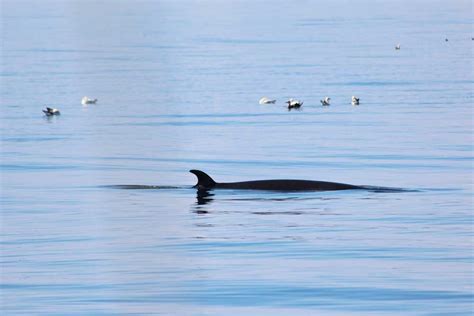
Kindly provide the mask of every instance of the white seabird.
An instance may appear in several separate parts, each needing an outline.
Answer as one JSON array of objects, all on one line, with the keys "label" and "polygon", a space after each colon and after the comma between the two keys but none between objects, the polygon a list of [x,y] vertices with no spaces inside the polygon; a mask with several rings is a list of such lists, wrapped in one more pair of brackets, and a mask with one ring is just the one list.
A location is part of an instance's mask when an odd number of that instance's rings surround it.
[{"label": "white seabird", "polygon": [[47,108],[42,110],[45,114],[47,116],[60,115],[60,111],[58,109],[54,108],[46,107]]},{"label": "white seabird", "polygon": [[288,108],[290,109],[295,108],[300,108],[303,104],[303,102],[292,98],[289,99],[289,100],[284,103],[286,103],[288,104]]},{"label": "white seabird", "polygon": [[328,97],[326,97],[322,100],[320,100],[321,104],[324,106],[329,106],[330,104],[330,98]]},{"label": "white seabird", "polygon": [[81,102],[83,105],[90,104],[94,104],[99,100],[97,99],[91,99],[86,96],[84,96],[81,101]]},{"label": "white seabird", "polygon": [[352,96],[352,102],[351,100],[352,105],[359,105],[359,101],[360,99],[354,96]]},{"label": "white seabird", "polygon": [[273,100],[266,97],[262,97],[259,101],[259,104],[273,104],[277,101],[273,99]]},{"label": "white seabird", "polygon": [[400,50],[401,47],[400,44],[397,44],[395,47],[396,50]]}]

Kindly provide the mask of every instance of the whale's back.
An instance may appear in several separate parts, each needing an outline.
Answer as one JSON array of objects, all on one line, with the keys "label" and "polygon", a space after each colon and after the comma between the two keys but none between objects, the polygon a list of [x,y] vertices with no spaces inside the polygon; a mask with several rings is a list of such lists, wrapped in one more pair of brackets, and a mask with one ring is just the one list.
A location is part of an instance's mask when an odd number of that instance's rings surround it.
[{"label": "whale's back", "polygon": [[340,183],[320,181],[299,180],[285,179],[279,180],[265,180],[251,181],[227,183],[217,183],[215,187],[217,188],[238,189],[264,190],[281,191],[325,191],[338,190],[359,189],[362,188],[354,185]]}]

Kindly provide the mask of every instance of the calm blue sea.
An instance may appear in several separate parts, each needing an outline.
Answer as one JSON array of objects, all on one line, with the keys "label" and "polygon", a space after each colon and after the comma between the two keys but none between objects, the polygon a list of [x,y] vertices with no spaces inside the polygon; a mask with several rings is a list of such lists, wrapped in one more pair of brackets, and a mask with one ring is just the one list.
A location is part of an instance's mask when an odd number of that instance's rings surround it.
[{"label": "calm blue sea", "polygon": [[[297,1],[102,1],[0,0],[0,167],[0,314],[7,315],[470,315],[474,314],[473,129],[473,4],[470,0],[442,1],[404,0],[394,1],[345,0]],[[363,191],[292,193],[214,191],[200,199],[191,187],[197,181],[188,169],[202,169],[220,182],[281,178],[319,180],[410,189],[410,192],[382,193]],[[150,190],[124,190],[117,185],[151,185],[176,187]],[[283,102],[292,97],[305,101],[300,111],[288,111]],[[58,108],[62,115],[48,118],[40,111],[46,106]],[[100,99],[95,105],[81,106],[82,96]],[[258,105],[262,96],[278,99],[275,105]],[[331,96],[331,106],[323,108],[318,100]],[[360,97],[360,106],[351,106],[351,95]]]}]

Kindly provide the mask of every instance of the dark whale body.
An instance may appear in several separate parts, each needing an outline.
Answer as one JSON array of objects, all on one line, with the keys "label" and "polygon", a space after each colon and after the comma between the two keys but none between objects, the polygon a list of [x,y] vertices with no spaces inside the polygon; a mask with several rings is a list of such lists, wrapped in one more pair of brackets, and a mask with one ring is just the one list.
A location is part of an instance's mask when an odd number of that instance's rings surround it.
[{"label": "dark whale body", "polygon": [[278,180],[267,180],[247,181],[241,182],[219,183],[215,182],[211,177],[202,171],[198,170],[190,170],[190,172],[196,175],[198,179],[198,183],[194,187],[199,190],[222,189],[260,190],[281,191],[326,191],[343,190],[366,189],[365,187],[341,183],[319,181],[301,180],[290,180],[286,179]]}]

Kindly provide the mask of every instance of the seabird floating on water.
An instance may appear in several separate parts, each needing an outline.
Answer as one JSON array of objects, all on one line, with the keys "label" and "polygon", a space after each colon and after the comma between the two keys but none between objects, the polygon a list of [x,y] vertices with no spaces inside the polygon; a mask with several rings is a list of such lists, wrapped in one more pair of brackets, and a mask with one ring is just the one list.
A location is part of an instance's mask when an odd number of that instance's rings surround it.
[{"label": "seabird floating on water", "polygon": [[295,99],[290,98],[286,103],[288,104],[288,109],[296,108],[300,108],[303,104],[303,102]]},{"label": "seabird floating on water", "polygon": [[259,101],[259,104],[273,104],[277,101],[275,100],[273,100],[266,97],[262,97]]},{"label": "seabird floating on water", "polygon": [[320,100],[321,104],[324,106],[329,106],[330,104],[330,98],[328,97],[326,97],[322,100]]},{"label": "seabird floating on water", "polygon": [[90,104],[94,104],[96,103],[98,99],[91,99],[86,96],[84,96],[81,101],[81,102],[83,105]]},{"label": "seabird floating on water", "polygon": [[351,100],[352,105],[359,105],[359,101],[360,99],[354,96],[352,96],[352,102]]},{"label": "seabird floating on water", "polygon": [[396,50],[400,50],[401,47],[400,44],[397,44],[395,47]]},{"label": "seabird floating on water", "polygon": [[47,116],[60,115],[60,111],[58,109],[54,108],[46,107],[47,108],[42,110],[45,114]]}]

